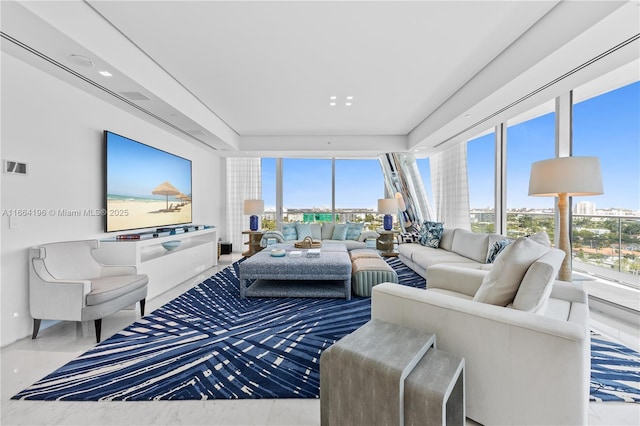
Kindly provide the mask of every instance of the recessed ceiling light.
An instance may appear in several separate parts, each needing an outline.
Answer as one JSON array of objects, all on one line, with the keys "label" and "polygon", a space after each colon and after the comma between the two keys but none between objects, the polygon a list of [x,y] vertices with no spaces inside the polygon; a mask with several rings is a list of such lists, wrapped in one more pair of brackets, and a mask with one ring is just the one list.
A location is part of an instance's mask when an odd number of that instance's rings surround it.
[{"label": "recessed ceiling light", "polygon": [[337,104],[335,102],[331,102],[330,105],[330,106],[334,106]]},{"label": "recessed ceiling light", "polygon": [[331,101],[332,100],[336,100],[338,98],[335,96],[330,96]]},{"label": "recessed ceiling light", "polygon": [[347,99],[348,100],[352,100],[353,98],[353,96],[347,96],[346,100]]},{"label": "recessed ceiling light", "polygon": [[103,76],[107,77],[111,77],[113,75],[110,72],[106,71],[99,71],[99,75],[100,74]]},{"label": "recessed ceiling light", "polygon": [[346,106],[350,106],[353,104],[350,102],[346,102],[345,104]]},{"label": "recessed ceiling light", "polygon": [[472,117],[471,116],[471,114],[468,114],[468,113],[463,116],[466,118]]}]

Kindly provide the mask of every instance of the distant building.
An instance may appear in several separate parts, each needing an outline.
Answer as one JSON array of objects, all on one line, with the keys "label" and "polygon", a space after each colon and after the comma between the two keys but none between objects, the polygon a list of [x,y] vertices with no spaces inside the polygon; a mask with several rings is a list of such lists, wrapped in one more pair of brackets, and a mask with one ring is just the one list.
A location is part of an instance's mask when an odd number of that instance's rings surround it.
[{"label": "distant building", "polygon": [[581,215],[595,215],[596,213],[596,207],[594,203],[586,201],[576,203],[574,209],[574,214]]}]

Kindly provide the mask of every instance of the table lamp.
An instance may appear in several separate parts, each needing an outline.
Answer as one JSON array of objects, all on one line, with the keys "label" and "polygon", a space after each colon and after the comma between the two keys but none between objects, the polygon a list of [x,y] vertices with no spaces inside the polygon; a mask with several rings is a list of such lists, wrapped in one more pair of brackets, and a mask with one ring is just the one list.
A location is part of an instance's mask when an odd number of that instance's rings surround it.
[{"label": "table lamp", "polygon": [[529,186],[529,196],[537,196],[558,197],[558,204],[560,224],[559,235],[559,248],[565,252],[565,257],[559,272],[559,279],[563,281],[571,281],[571,249],[568,218],[568,196],[577,196],[602,195],[603,191],[602,177],[600,163],[598,157],[563,157],[540,161],[532,163]]},{"label": "table lamp", "polygon": [[250,215],[250,231],[257,231],[259,226],[257,225],[259,224],[258,215],[264,214],[264,201],[256,199],[251,199],[246,201],[245,199],[243,209],[245,215]]},{"label": "table lamp", "polygon": [[393,227],[393,223],[392,214],[397,213],[398,209],[398,204],[395,198],[389,199],[378,199],[378,210],[377,208],[379,214],[384,214],[383,226],[386,231],[390,231]]}]

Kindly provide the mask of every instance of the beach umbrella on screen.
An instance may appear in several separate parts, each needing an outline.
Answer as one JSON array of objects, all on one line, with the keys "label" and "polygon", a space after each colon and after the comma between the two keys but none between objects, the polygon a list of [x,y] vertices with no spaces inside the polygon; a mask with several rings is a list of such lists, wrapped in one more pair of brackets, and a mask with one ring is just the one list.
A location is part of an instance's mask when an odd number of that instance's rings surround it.
[{"label": "beach umbrella on screen", "polygon": [[152,191],[152,194],[157,195],[164,195],[166,198],[166,207],[168,210],[168,196],[174,196],[180,194],[180,191],[179,191],[172,185],[167,181],[165,181],[165,182],[161,184]]}]

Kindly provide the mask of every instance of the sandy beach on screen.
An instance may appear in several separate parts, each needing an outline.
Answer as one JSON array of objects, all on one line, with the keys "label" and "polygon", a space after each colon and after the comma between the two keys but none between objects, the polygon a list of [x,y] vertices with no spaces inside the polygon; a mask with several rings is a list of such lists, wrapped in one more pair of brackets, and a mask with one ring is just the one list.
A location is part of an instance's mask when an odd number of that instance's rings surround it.
[{"label": "sandy beach on screen", "polygon": [[191,203],[181,205],[181,201],[173,200],[169,200],[168,204],[171,211],[166,211],[167,207],[166,201],[154,201],[108,200],[106,213],[109,217],[109,224],[110,229],[133,229],[155,227],[179,223],[187,223],[191,222]]}]

